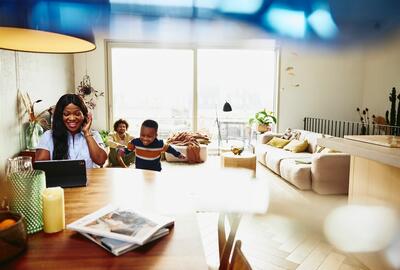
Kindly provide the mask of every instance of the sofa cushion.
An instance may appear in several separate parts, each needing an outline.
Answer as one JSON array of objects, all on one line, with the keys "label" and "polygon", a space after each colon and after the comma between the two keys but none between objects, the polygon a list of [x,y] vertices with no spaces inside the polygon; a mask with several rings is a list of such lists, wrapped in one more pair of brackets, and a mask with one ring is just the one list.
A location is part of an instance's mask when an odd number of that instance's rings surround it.
[{"label": "sofa cushion", "polygon": [[255,152],[257,160],[258,161],[261,163],[266,166],[266,154],[268,150],[271,146],[269,146],[265,144],[257,144],[255,148]]},{"label": "sofa cushion", "polygon": [[290,140],[283,139],[281,138],[275,137],[271,139],[267,144],[268,145],[273,146],[278,148],[282,148],[290,142]]},{"label": "sofa cushion", "polygon": [[291,128],[287,128],[283,135],[282,136],[283,139],[290,140],[292,136],[292,130]]},{"label": "sofa cushion", "polygon": [[312,157],[311,173],[312,181],[312,190],[320,194],[347,194],[349,186],[350,162],[350,155],[342,153],[332,153],[328,154],[313,154]]},{"label": "sofa cushion", "polygon": [[318,138],[322,138],[323,136],[322,134],[308,131],[303,130],[299,130],[301,133],[299,139],[300,140],[307,140],[309,144],[306,152],[313,153],[316,151],[317,144],[317,140]]},{"label": "sofa cushion", "polygon": [[323,154],[332,153],[337,153],[339,152],[333,149],[324,147],[319,153]]},{"label": "sofa cushion", "polygon": [[272,148],[274,149],[269,149],[269,150],[266,155],[266,166],[270,169],[276,173],[280,175],[280,164],[281,160],[289,158],[294,158],[292,159],[301,158],[307,158],[311,157],[311,153],[304,152],[302,153],[295,153],[281,149],[277,148]]},{"label": "sofa cushion", "polygon": [[[280,163],[280,167],[281,177],[287,181],[294,185],[298,188],[302,190],[310,190],[312,185],[311,172],[311,164],[301,164],[296,162],[296,159],[289,158],[287,159],[283,159]],[[305,159],[299,159],[302,160],[307,160]]]},{"label": "sofa cushion", "polygon": [[296,153],[303,152],[308,148],[308,144],[307,140],[303,141],[302,141],[296,139],[292,140],[282,149]]}]

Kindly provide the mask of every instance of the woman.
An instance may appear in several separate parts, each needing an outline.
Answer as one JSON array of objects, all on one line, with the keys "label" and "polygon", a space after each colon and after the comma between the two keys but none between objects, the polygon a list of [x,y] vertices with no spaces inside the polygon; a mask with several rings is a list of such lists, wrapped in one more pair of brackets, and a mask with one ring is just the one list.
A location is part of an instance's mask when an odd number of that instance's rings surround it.
[{"label": "woman", "polygon": [[87,168],[95,168],[103,165],[107,158],[107,154],[103,148],[103,142],[98,132],[90,129],[92,122],[92,117],[88,114],[88,110],[82,99],[77,94],[64,94],[59,100],[56,105],[53,117],[52,129],[44,133],[40,139],[37,149],[35,159],[38,160],[58,160],[67,159],[76,160],[81,159],[85,160]]}]

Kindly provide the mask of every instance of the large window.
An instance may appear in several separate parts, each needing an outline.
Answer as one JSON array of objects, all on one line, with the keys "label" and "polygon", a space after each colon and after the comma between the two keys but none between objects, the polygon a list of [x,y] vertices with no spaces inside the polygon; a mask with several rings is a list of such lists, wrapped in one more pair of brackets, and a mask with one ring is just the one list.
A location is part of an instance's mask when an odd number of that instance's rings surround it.
[{"label": "large window", "polygon": [[141,122],[147,119],[153,119],[159,122],[159,137],[166,137],[172,132],[180,130],[188,130],[192,129],[193,82],[193,51],[186,49],[157,49],[135,48],[113,48],[111,56],[112,64],[112,81],[113,117],[112,122],[120,118],[127,119],[131,126],[131,129],[135,135],[139,129]]},{"label": "large window", "polygon": [[[216,122],[217,117],[221,121],[247,122],[250,116],[263,108],[274,110],[274,101],[276,69],[276,53],[274,49],[205,49],[183,48],[169,49],[153,47],[140,47],[140,44],[125,46],[110,43],[109,55],[110,63],[112,94],[112,106],[110,124],[119,118],[125,118],[130,122],[132,135],[138,135],[141,122],[147,118],[156,119],[159,123],[159,135],[163,138],[167,137],[171,132],[195,129],[205,131],[215,139],[218,134]],[[223,112],[222,107],[227,100],[232,106],[232,112]]]}]

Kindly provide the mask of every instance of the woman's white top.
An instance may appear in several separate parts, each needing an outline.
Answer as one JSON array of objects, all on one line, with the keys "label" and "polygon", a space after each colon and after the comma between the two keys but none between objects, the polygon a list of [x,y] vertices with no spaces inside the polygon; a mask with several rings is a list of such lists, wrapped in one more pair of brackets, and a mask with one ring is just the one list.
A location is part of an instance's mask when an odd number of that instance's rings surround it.
[{"label": "woman's white top", "polygon": [[[90,156],[89,149],[85,138],[82,131],[72,136],[68,131],[68,159],[73,160],[85,160],[86,168],[98,168],[99,166],[93,162]],[[37,149],[43,149],[49,151],[51,160],[53,159],[52,155],[53,155],[54,146],[52,134],[52,130],[48,130],[41,136],[38,144]],[[104,148],[104,144],[99,133],[92,130],[91,132],[94,139],[100,147]]]}]

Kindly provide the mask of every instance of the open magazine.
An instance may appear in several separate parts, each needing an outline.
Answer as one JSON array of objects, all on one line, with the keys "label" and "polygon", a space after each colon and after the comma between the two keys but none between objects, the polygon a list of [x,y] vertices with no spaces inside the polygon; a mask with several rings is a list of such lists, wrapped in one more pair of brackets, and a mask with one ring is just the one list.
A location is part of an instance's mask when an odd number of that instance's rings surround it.
[{"label": "open magazine", "polygon": [[144,244],[155,234],[162,228],[166,228],[172,226],[174,222],[173,218],[158,215],[148,214],[143,214],[132,209],[122,208],[112,205],[108,205],[95,212],[81,218],[74,222],[67,225],[67,229],[74,230],[79,232],[113,239],[135,244],[140,245]]},{"label": "open magazine", "polygon": [[[134,244],[130,243],[110,238],[102,237],[103,236],[98,236],[86,233],[80,233],[83,235],[94,242],[110,252],[115,255],[118,256],[127,252],[135,249],[141,246],[142,245]],[[162,228],[152,236],[147,242],[151,242],[164,236],[168,234],[170,230],[166,228]]]}]

